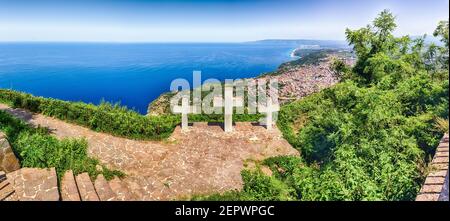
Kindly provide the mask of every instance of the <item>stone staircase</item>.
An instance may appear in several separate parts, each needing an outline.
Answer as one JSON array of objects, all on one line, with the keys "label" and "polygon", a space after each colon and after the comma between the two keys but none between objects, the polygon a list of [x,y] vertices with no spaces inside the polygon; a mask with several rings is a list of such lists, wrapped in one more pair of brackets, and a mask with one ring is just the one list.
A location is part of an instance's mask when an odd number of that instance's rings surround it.
[{"label": "stone staircase", "polygon": [[123,180],[117,177],[109,181],[107,181],[103,175],[99,174],[94,182],[92,182],[88,174],[84,173],[74,176],[72,171],[67,171],[64,175],[61,181],[61,200],[64,201],[130,201],[149,200],[146,196],[148,195],[144,187],[128,179]]},{"label": "stone staircase", "polygon": [[93,183],[88,173],[84,173],[74,176],[73,171],[66,171],[61,180],[60,187],[58,189],[58,182],[55,168],[46,169],[30,168],[21,168],[17,159],[14,155],[5,134],[0,131],[0,201],[101,201],[127,201],[144,200],[148,199],[141,193],[146,193],[145,188],[133,182],[128,181],[124,181],[118,178],[108,181],[100,174],[96,179]]},{"label": "stone staircase", "polygon": [[0,171],[0,200],[9,200],[13,198],[15,193],[13,186],[9,183],[4,172]]},{"label": "stone staircase", "polygon": [[67,171],[64,175],[61,182],[61,200],[64,201],[125,201],[138,200],[132,196],[131,192],[122,180],[115,178],[109,182],[105,179],[103,175],[99,175],[93,183],[88,174],[84,173],[74,176],[72,171]]},{"label": "stone staircase", "polygon": [[93,183],[88,174],[84,173],[74,176],[72,171],[66,171],[61,180],[60,190],[58,187],[56,172],[54,168],[49,169],[23,168],[16,171],[9,173],[0,172],[0,201],[90,201],[129,201],[144,200],[134,193],[143,191],[142,187],[136,186],[130,187],[130,184],[118,178],[107,181],[103,175],[99,175]]},{"label": "stone staircase", "polygon": [[431,170],[426,179],[415,201],[449,201],[449,191],[448,187],[449,179],[449,134],[445,134],[436,150],[435,155],[430,165]]}]

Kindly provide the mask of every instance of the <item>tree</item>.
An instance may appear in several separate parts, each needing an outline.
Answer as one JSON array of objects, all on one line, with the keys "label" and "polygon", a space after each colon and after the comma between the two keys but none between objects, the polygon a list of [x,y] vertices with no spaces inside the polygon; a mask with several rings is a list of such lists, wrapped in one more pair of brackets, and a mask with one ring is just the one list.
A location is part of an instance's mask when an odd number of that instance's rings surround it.
[{"label": "tree", "polygon": [[449,44],[449,21],[440,21],[437,28],[436,29],[433,35],[436,37],[441,37],[441,41],[446,44],[445,45],[445,46],[447,49],[448,52]]},{"label": "tree", "polygon": [[350,45],[353,45],[354,50],[358,57],[358,61],[354,68],[354,71],[365,79],[367,83],[371,82],[373,77],[373,73],[369,73],[365,68],[369,59],[375,56],[376,54],[386,52],[392,48],[394,40],[392,33],[396,29],[395,18],[389,10],[385,10],[380,13],[378,17],[374,20],[373,25],[369,25],[364,28],[357,30],[353,31],[349,29],[346,30],[347,39]]},{"label": "tree", "polygon": [[354,80],[354,76],[351,69],[351,66],[347,64],[342,60],[337,58],[334,58],[331,64],[331,68],[339,78],[341,82],[352,79]]},{"label": "tree", "polygon": [[414,72],[425,68],[425,65],[423,56],[424,40],[426,36],[413,40],[409,36],[395,37],[393,33],[397,26],[395,23],[395,16],[388,10],[384,10],[378,16],[371,25],[354,31],[349,29],[346,30],[347,39],[349,43],[353,48],[358,57],[358,61],[353,69],[354,73],[363,79],[362,83],[367,85],[376,84],[386,77],[391,78],[392,83],[397,82],[406,77],[411,76]]},{"label": "tree", "polygon": [[436,37],[440,37],[442,42],[444,43],[444,47],[437,47],[440,53],[437,57],[436,60],[440,63],[441,63],[443,67],[442,68],[446,70],[448,70],[449,66],[449,21],[441,21],[436,29],[433,34]]}]

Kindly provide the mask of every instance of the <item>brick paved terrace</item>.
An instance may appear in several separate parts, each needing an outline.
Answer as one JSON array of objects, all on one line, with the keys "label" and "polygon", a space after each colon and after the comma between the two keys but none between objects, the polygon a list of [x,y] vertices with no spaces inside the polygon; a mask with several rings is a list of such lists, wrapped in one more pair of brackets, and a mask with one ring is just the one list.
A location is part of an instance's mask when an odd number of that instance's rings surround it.
[{"label": "brick paved terrace", "polygon": [[118,191],[122,191],[122,199],[129,200],[169,200],[188,196],[192,194],[206,194],[216,192],[221,192],[242,188],[242,179],[240,173],[246,161],[261,160],[270,157],[282,155],[299,155],[298,151],[293,148],[282,136],[281,132],[277,128],[269,132],[263,127],[256,124],[246,123],[236,123],[234,132],[224,133],[221,125],[204,123],[192,123],[189,132],[182,132],[178,126],[170,138],[162,142],[148,141],[140,141],[117,137],[107,134],[92,131],[86,128],[39,114],[33,114],[25,110],[13,109],[0,103],[0,109],[8,112],[34,125],[38,125],[49,128],[54,136],[61,138],[86,138],[88,142],[88,150],[90,155],[95,157],[111,169],[119,169],[127,174],[126,178],[112,185]]}]

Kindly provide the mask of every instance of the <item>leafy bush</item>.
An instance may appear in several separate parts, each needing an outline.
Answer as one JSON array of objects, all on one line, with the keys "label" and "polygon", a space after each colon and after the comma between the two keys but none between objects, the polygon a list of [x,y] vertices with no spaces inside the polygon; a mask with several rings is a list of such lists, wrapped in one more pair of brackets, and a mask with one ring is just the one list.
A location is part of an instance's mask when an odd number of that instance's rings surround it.
[{"label": "leafy bush", "polygon": [[73,123],[91,128],[92,130],[104,132],[119,136],[137,139],[149,139],[156,140],[168,137],[173,132],[174,128],[179,122],[179,117],[174,116],[146,117],[118,105],[114,105],[104,102],[97,106],[80,102],[68,102],[50,98],[36,97],[29,94],[8,90],[1,89],[0,92],[0,100],[9,102],[16,108],[22,108]]},{"label": "leafy bush", "polygon": [[449,120],[447,119],[441,118],[437,118],[436,121],[435,125],[438,130],[444,133],[449,133]]},{"label": "leafy bush", "polygon": [[288,200],[292,200],[291,194],[293,190],[285,184],[277,179],[265,175],[259,170],[255,171],[243,170],[242,173],[243,180],[245,184],[243,190],[244,194],[243,198],[250,201],[265,200],[273,201],[274,200],[281,200],[285,201]]},{"label": "leafy bush", "polygon": [[243,170],[241,173],[244,183],[243,191],[232,191],[226,192],[222,194],[215,194],[207,196],[193,196],[190,200],[202,200],[215,201],[219,200],[224,201],[262,201],[260,200],[269,201],[282,201],[293,200],[292,194],[294,191],[293,189],[277,179],[265,175],[259,170],[253,171],[247,170]]}]

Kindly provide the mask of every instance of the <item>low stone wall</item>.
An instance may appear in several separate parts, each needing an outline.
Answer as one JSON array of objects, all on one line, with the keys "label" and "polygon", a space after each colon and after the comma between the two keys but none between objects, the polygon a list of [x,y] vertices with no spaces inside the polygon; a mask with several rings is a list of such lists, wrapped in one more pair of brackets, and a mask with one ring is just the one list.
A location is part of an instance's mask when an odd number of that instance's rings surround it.
[{"label": "low stone wall", "polygon": [[425,182],[421,189],[419,194],[416,199],[416,201],[448,201],[449,192],[448,188],[449,176],[449,135],[445,134],[440,143],[437,149],[434,157],[431,163],[430,170],[431,170],[425,181]]},{"label": "low stone wall", "polygon": [[11,147],[4,133],[0,131],[0,171],[3,171],[7,173],[15,171],[21,168],[19,162],[11,148]]}]

